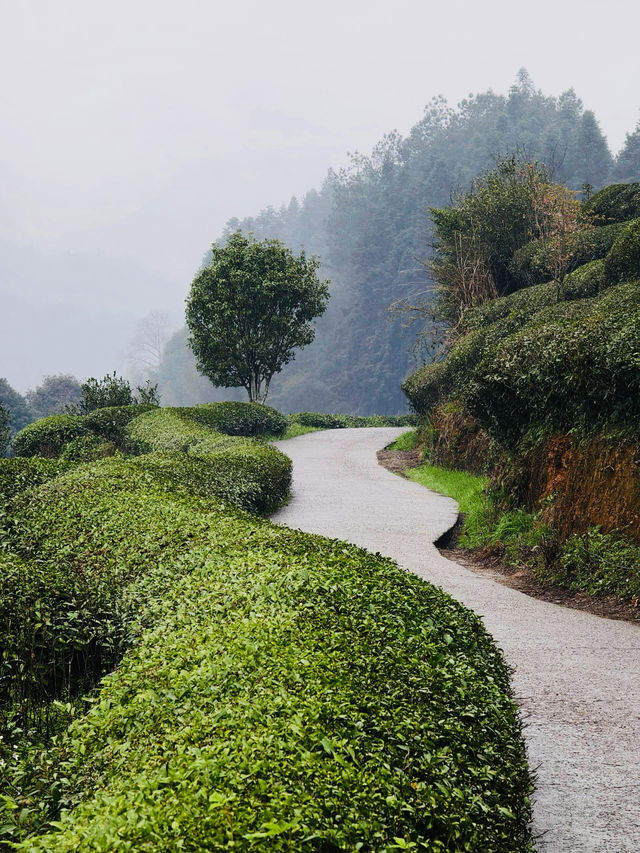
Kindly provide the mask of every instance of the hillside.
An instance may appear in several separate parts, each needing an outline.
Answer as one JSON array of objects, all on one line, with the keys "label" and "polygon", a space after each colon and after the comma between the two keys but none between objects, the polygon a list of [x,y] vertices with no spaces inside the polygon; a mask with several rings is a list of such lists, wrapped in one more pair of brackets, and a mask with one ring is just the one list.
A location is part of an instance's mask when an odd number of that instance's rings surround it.
[{"label": "hillside", "polygon": [[[572,90],[556,98],[538,92],[524,71],[506,97],[490,91],[470,97],[453,109],[441,99],[435,99],[406,137],[393,133],[384,138],[369,157],[355,156],[351,168],[338,174],[330,172],[322,188],[277,209],[270,208],[252,218],[230,220],[223,238],[234,230],[253,231],[258,238],[276,237],[293,247],[317,253],[323,261],[323,275],[332,280],[332,294],[326,314],[317,323],[317,340],[275,379],[271,390],[273,404],[285,411],[316,409],[349,413],[400,412],[406,406],[399,384],[429,353],[414,354],[415,331],[404,327],[404,318],[389,314],[389,305],[401,298],[413,299],[431,288],[424,266],[433,236],[428,208],[449,203],[452,192],[468,186],[470,181],[493,163],[495,157],[518,149],[548,165],[554,178],[579,191],[585,183],[600,188],[618,173],[622,180],[640,179],[638,152],[640,136],[632,134],[615,162],[593,114],[585,108]],[[169,403],[199,401],[204,390],[212,400],[217,392],[198,381],[191,355],[185,350],[186,332],[180,331],[168,349],[159,377]],[[180,389],[174,379],[180,374]]]},{"label": "hillside", "polygon": [[404,383],[405,394],[423,418],[422,435],[431,463],[491,476],[482,512],[475,515],[467,540],[472,544],[505,548],[511,560],[531,560],[539,579],[598,595],[615,595],[634,602],[640,595],[640,488],[638,484],[640,405],[640,184],[621,184],[606,187],[583,205],[588,225],[573,235],[573,253],[564,279],[530,284],[531,278],[544,279],[549,242],[535,240],[513,253],[509,266],[517,288],[513,293],[465,309],[442,359],[419,370]]}]

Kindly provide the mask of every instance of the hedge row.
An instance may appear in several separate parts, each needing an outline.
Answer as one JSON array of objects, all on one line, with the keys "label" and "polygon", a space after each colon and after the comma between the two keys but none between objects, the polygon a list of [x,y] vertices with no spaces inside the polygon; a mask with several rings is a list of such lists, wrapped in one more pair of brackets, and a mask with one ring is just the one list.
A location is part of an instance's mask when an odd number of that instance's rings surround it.
[{"label": "hedge row", "polygon": [[623,222],[640,217],[640,183],[631,183],[629,184],[613,184],[605,187],[593,195],[584,207],[589,211],[602,223]]},{"label": "hedge row", "polygon": [[257,403],[231,402],[221,402],[198,405],[194,407],[178,409],[179,412],[210,427],[217,431],[225,434],[249,437],[258,436],[282,436],[286,430],[287,424],[286,418],[273,408]]},{"label": "hedge row", "polygon": [[475,329],[454,346],[446,360],[423,368],[408,379],[403,387],[415,409],[423,414],[439,402],[450,397],[460,398],[482,428],[507,446],[514,446],[532,426],[545,426],[567,430],[579,424],[591,428],[614,422],[640,425],[640,288],[637,281],[606,290],[597,297],[542,306],[547,298],[549,285],[522,291],[489,304],[482,314],[499,318],[486,327]]},{"label": "hedge row", "polygon": [[[83,460],[108,455],[104,447],[100,450],[96,442],[89,439],[83,442],[75,440],[88,436],[100,438],[126,453],[134,449],[127,445],[127,428],[130,422],[142,414],[156,410],[156,406],[149,404],[134,404],[98,409],[85,416],[75,415],[56,415],[41,419],[26,427],[17,434],[12,443],[11,448],[14,455],[25,457],[40,456],[52,458],[60,455],[68,442],[77,442],[66,454],[70,459]],[[287,420],[275,410],[262,405],[238,402],[221,402],[172,410],[183,416],[199,422],[221,433],[237,436],[280,436],[286,431]]]},{"label": "hedge row", "polygon": [[105,641],[107,669],[117,642],[139,640],[105,682],[97,704],[73,726],[60,745],[53,775],[61,803],[68,808],[52,833],[23,844],[29,850],[280,850],[410,849],[528,851],[529,783],[516,709],[510,697],[507,669],[479,619],[445,594],[385,560],[348,545],[281,528],[213,502],[167,491],[129,460],[115,459],[80,467],[18,499],[15,508],[15,544],[23,560],[36,560],[44,573],[61,572],[57,587],[77,609],[96,598],[94,613],[113,613],[96,634]]},{"label": "hedge row", "polygon": [[407,426],[415,424],[415,417],[411,415],[388,416],[384,415],[360,416],[311,412],[302,412],[289,415],[288,419],[289,423],[297,423],[305,426],[316,427],[324,429]]},{"label": "hedge row", "polygon": [[160,409],[141,416],[132,421],[127,430],[128,442],[144,454],[134,459],[137,466],[190,493],[204,496],[213,495],[250,511],[265,513],[273,512],[287,498],[291,480],[291,463],[288,457],[272,447],[239,437],[222,435],[185,415],[182,410]]}]

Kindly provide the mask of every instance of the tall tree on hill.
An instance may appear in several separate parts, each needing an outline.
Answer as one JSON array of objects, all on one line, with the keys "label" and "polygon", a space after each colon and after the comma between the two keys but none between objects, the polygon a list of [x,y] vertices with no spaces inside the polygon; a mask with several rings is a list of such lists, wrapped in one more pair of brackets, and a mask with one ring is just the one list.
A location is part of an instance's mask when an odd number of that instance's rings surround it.
[{"label": "tall tree on hill", "polygon": [[617,157],[614,170],[614,179],[619,182],[627,183],[640,181],[640,120],[634,131],[626,136],[625,144]]},{"label": "tall tree on hill", "polygon": [[0,403],[9,414],[11,430],[11,435],[15,434],[35,419],[25,398],[14,389],[5,378],[0,378]]}]

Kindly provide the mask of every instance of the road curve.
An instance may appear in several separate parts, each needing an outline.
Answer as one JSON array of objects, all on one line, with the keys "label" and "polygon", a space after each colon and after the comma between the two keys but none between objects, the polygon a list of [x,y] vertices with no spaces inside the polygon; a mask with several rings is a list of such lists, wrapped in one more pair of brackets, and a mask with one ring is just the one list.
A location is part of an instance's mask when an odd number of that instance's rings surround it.
[{"label": "road curve", "polygon": [[341,539],[394,558],[403,567],[438,585],[479,614],[514,669],[513,688],[523,714],[530,762],[538,777],[534,804],[534,826],[538,850],[547,853],[637,853],[640,849],[640,630],[636,625],[602,618],[534,599],[443,558],[431,543],[452,526],[457,516],[457,503],[389,472],[377,464],[375,452],[394,440],[404,429],[369,428],[316,432],[276,444],[294,461],[292,501],[272,518],[276,523]]}]

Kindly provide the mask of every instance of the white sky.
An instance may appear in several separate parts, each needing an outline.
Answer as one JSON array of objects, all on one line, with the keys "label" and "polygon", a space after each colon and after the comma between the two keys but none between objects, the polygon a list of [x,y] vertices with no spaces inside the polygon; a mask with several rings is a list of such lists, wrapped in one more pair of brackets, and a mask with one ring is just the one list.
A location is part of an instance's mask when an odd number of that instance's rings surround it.
[{"label": "white sky", "polygon": [[[0,138],[0,233],[3,243],[55,254],[84,253],[86,260],[106,255],[159,278],[159,304],[179,310],[190,279],[203,253],[229,217],[253,214],[270,202],[276,206],[322,181],[328,167],[344,165],[347,151],[368,151],[383,134],[394,129],[407,132],[431,97],[442,93],[453,104],[470,93],[490,88],[505,93],[522,65],[545,94],[557,94],[573,86],[588,108],[593,109],[615,151],[640,118],[640,4],[635,0],[543,0],[530,4],[491,0],[476,2],[416,0],[325,0],[321,3],[296,0],[0,0],[0,87],[3,105]],[[17,287],[30,301],[59,298],[55,289],[18,275],[13,284],[3,268],[0,291]],[[148,293],[127,285],[133,312],[139,315]],[[84,281],[83,299],[99,308],[106,298]],[[114,284],[114,300],[123,296]]]}]

